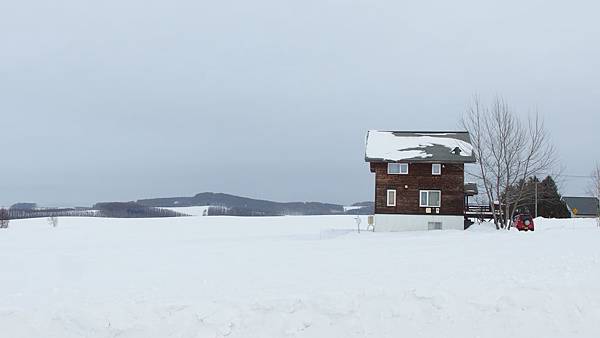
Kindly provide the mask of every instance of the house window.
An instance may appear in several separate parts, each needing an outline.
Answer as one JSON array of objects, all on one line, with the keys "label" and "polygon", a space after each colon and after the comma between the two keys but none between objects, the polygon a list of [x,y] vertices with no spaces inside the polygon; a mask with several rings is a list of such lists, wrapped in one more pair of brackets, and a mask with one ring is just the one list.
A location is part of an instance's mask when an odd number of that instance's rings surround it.
[{"label": "house window", "polygon": [[387,206],[390,207],[396,206],[396,190],[387,190]]},{"label": "house window", "polygon": [[388,163],[388,174],[400,174],[404,175],[408,174],[408,163]]},{"label": "house window", "polygon": [[435,164],[432,164],[432,175],[441,175],[441,168],[442,170],[441,164],[437,163],[433,163]]},{"label": "house window", "polygon": [[437,190],[421,190],[420,193],[420,207],[434,207],[439,208],[441,204],[441,191]]}]

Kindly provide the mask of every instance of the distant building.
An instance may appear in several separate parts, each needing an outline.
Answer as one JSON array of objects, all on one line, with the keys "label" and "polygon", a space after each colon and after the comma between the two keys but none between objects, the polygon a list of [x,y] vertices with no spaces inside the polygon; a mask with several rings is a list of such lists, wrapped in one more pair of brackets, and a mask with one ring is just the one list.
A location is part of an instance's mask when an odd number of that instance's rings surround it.
[{"label": "distant building", "polygon": [[565,202],[570,213],[572,218],[589,218],[598,217],[600,208],[598,198],[594,197],[562,197],[563,201]]},{"label": "distant building", "polygon": [[396,131],[372,131],[367,133],[365,160],[370,163],[370,169],[375,175],[375,192],[374,227],[376,231],[430,230],[439,229],[465,229],[465,204],[466,196],[476,194],[476,186],[468,185],[469,191],[465,191],[464,176],[464,164],[476,162],[468,132],[418,132]]}]

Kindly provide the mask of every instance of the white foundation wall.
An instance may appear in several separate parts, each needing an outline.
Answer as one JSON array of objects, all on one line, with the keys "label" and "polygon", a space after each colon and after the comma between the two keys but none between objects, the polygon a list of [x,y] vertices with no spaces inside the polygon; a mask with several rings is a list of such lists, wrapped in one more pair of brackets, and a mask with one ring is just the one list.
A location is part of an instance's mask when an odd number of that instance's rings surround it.
[{"label": "white foundation wall", "polygon": [[414,215],[392,214],[374,214],[374,228],[376,232],[412,231],[415,230],[429,230],[429,222],[438,222],[442,223],[442,230],[446,230],[450,229],[457,230],[464,230],[464,216],[432,215]]}]

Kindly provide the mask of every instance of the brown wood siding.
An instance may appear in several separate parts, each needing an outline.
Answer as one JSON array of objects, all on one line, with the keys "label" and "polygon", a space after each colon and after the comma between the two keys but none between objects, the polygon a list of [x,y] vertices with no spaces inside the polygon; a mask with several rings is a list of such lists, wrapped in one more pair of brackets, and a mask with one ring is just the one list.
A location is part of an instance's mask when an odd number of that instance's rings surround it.
[{"label": "brown wood siding", "polygon": [[[426,208],[419,207],[419,198],[420,190],[441,190],[441,205],[439,215],[464,215],[464,164],[442,164],[442,175],[432,175],[431,163],[410,163],[407,175],[387,174],[387,163],[381,162],[371,162],[371,171],[376,174],[375,203],[375,213],[380,214],[426,214]],[[387,189],[393,189],[397,190],[396,207],[387,207]],[[435,214],[434,208],[431,214]]]}]

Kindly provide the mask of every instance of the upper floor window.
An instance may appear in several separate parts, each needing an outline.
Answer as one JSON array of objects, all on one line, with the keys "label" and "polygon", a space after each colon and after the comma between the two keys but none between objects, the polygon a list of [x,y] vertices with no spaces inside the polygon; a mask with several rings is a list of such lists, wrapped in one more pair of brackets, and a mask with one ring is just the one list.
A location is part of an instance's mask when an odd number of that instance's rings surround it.
[{"label": "upper floor window", "polygon": [[388,163],[388,174],[401,174],[405,175],[408,174],[408,163]]},{"label": "upper floor window", "polygon": [[433,165],[432,163],[432,175],[441,175],[442,165],[438,163],[434,163]]},{"label": "upper floor window", "polygon": [[420,207],[430,207],[439,208],[441,204],[441,191],[437,190],[421,190],[420,193]]}]

